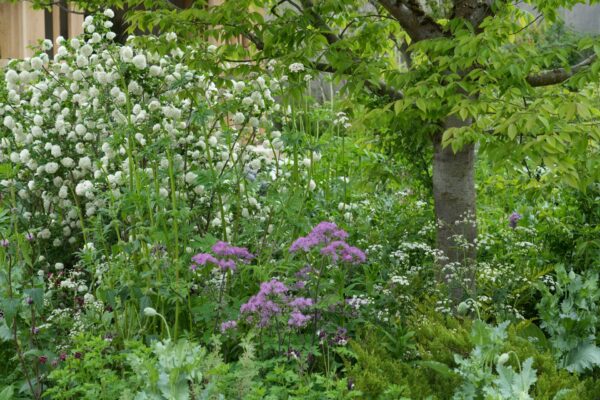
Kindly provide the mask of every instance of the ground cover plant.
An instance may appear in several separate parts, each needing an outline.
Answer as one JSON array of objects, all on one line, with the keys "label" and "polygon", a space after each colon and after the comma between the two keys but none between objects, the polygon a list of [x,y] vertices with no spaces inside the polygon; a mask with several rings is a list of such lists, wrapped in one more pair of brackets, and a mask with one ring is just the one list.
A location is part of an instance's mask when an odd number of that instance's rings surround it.
[{"label": "ground cover plant", "polygon": [[[249,10],[250,2],[234,0],[209,9],[200,4],[184,10],[161,2],[113,2],[131,7],[128,21],[139,33],[120,42],[114,31],[115,15],[106,2],[78,2],[88,12],[81,37],[41,42],[35,57],[11,61],[1,73],[0,104],[0,399],[595,399],[600,391],[599,305],[600,207],[596,38],[565,33],[555,15],[557,4],[535,3],[543,17],[534,18],[504,2],[419,3],[382,1],[369,6],[360,2],[252,2],[272,13],[269,19],[254,11],[240,21],[239,6]],[[466,158],[472,166],[463,178],[439,173]],[[510,55],[534,60],[519,70],[496,59]],[[389,36],[402,40],[399,51],[390,59]],[[250,47],[224,41],[234,35],[249,38]],[[441,206],[445,198],[464,189],[467,195]],[[553,48],[554,34],[565,40]]]}]

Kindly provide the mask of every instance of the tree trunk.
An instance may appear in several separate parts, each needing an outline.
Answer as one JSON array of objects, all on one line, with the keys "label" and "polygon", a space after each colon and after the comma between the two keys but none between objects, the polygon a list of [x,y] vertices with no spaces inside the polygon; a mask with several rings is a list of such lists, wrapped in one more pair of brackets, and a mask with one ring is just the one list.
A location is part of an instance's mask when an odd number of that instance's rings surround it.
[{"label": "tree trunk", "polygon": [[[474,295],[475,284],[474,275],[474,264],[476,257],[475,239],[477,235],[476,218],[476,195],[474,181],[475,144],[468,144],[455,154],[450,146],[443,148],[441,142],[443,131],[434,136],[433,175],[433,189],[435,212],[437,224],[437,249],[444,253],[438,260],[439,267],[438,274],[438,280],[446,283],[452,300],[456,303]],[[444,130],[453,127],[459,127],[469,125],[470,121],[463,121],[457,117],[449,116],[444,123]]]}]

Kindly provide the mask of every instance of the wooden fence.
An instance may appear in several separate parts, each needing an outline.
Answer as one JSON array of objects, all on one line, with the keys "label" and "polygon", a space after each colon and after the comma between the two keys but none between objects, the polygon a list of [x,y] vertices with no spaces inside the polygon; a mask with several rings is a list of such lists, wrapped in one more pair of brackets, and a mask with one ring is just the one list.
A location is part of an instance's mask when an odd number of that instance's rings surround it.
[{"label": "wooden fence", "polygon": [[83,15],[68,11],[73,10],[66,1],[59,1],[49,10],[34,10],[30,2],[23,1],[15,3],[0,3],[0,65],[4,65],[9,59],[30,57],[33,53],[29,46],[36,45],[40,40],[47,39],[53,40],[60,35],[66,38],[76,36],[82,32]]}]

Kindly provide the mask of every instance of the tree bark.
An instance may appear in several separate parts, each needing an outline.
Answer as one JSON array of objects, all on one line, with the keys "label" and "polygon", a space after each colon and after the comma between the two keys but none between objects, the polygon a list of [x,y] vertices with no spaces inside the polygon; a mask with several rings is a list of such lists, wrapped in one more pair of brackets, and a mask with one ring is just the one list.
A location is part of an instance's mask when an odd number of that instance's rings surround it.
[{"label": "tree bark", "polygon": [[[433,188],[434,204],[436,221],[438,225],[436,235],[437,247],[442,254],[438,261],[439,268],[437,277],[439,281],[446,283],[449,291],[450,298],[456,303],[474,295],[475,283],[475,272],[474,267],[476,256],[475,240],[477,235],[476,218],[476,194],[474,180],[475,154],[475,144],[468,144],[455,154],[450,146],[445,148],[441,144],[443,131],[434,136],[433,173]],[[463,121],[457,117],[449,116],[444,123],[444,130],[453,127],[467,126],[471,121]]]}]

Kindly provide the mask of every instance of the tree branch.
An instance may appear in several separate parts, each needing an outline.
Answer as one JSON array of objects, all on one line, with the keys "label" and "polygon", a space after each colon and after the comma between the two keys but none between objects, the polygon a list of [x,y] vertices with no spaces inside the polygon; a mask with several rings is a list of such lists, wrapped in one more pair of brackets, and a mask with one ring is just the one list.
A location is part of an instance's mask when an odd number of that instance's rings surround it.
[{"label": "tree branch", "polygon": [[543,71],[529,76],[525,79],[530,85],[534,87],[547,86],[562,83],[590,65],[597,60],[597,55],[595,53],[589,57],[567,69],[568,68],[559,68]]},{"label": "tree branch", "polygon": [[379,4],[385,8],[399,23],[408,34],[414,42],[444,36],[445,34],[441,26],[430,16],[423,11],[418,0],[377,0]]},{"label": "tree branch", "polygon": [[454,0],[452,13],[451,17],[452,19],[457,18],[467,21],[472,25],[476,32],[481,32],[480,25],[483,20],[488,16],[492,15],[492,8],[493,0]]}]

